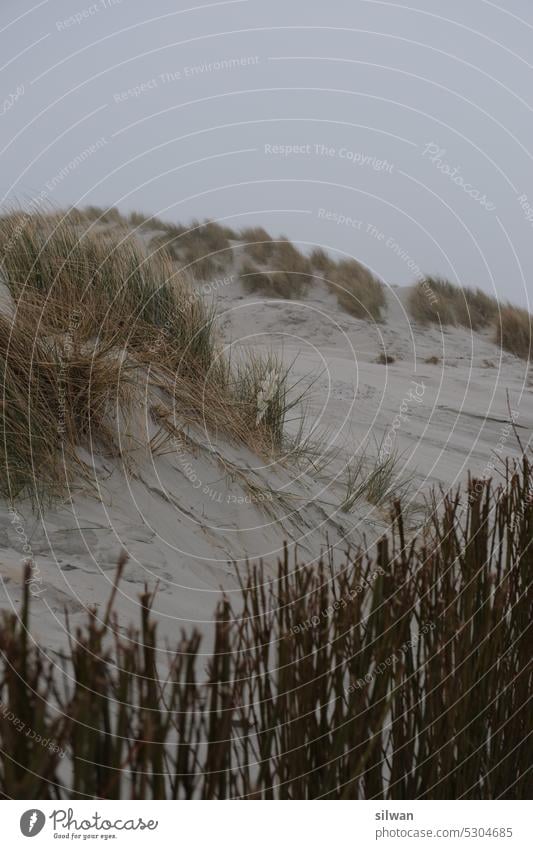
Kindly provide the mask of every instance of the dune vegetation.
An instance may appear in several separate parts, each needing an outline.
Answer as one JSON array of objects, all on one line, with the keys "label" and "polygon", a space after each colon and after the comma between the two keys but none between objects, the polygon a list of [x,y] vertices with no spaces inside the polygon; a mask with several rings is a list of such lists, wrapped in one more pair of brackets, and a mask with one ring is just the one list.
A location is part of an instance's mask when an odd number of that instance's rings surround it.
[{"label": "dune vegetation", "polygon": [[[119,621],[115,605],[127,558],[121,556],[107,609],[92,609],[58,658],[31,639],[33,556],[26,560],[21,611],[0,617],[0,794],[15,799],[111,798],[456,799],[528,798],[527,701],[531,686],[530,642],[533,517],[533,471],[528,454],[499,468],[501,484],[471,478],[466,489],[430,497],[418,538],[408,524],[408,480],[398,479],[398,455],[383,451],[375,461],[360,455],[335,477],[342,493],[336,506],[345,520],[363,499],[391,518],[389,531],[368,548],[347,551],[343,568],[334,569],[333,553],[312,565],[289,559],[287,547],[276,577],[263,564],[246,566],[231,597],[222,595],[214,614],[215,636],[206,651],[196,630],[183,631],[172,648],[159,640],[149,589],[141,596],[139,629]],[[249,290],[280,297],[303,296],[314,277],[325,281],[347,311],[359,318],[381,320],[385,303],[384,288],[368,269],[353,260],[334,261],[318,250],[305,257],[287,239],[273,240],[256,231],[238,234],[211,222],[159,227],[150,219],[95,209],[63,215],[12,213],[0,217],[1,284],[0,333],[1,405],[0,494],[12,504],[19,497],[52,498],[90,475],[82,457],[99,455],[134,463],[130,442],[149,451],[174,450],[177,435],[186,444],[191,430],[250,449],[256,457],[306,459],[318,477],[324,446],[286,436],[288,413],[301,402],[288,369],[273,355],[226,356],[217,335],[214,312],[195,287],[196,262],[241,252],[240,276]],[[412,296],[421,321],[446,323],[497,329],[499,345],[528,358],[532,319],[526,311],[493,303],[487,296],[438,281],[430,286],[447,321]],[[250,254],[243,243],[253,235],[263,248]],[[134,236],[139,228],[150,246]]]},{"label": "dune vegetation", "polygon": [[[241,268],[241,280],[246,291],[272,297],[277,297],[290,299],[304,297],[312,279],[311,265],[308,259],[296,249],[290,241],[282,237],[280,240],[273,240],[269,243],[259,243],[263,249],[265,244],[269,246],[269,252],[261,251],[260,254],[268,258],[252,263],[246,260]],[[257,250],[252,250],[251,256],[258,258]],[[252,249],[258,245],[251,244]]]},{"label": "dune vegetation", "polygon": [[208,281],[218,274],[224,271],[232,261],[232,249],[231,240],[235,239],[236,235],[233,231],[214,222],[207,221],[203,222],[193,221],[188,227],[170,225],[158,226],[158,235],[153,238],[151,247],[164,250],[186,272],[196,280]]},{"label": "dune vegetation", "polygon": [[415,320],[423,324],[434,322],[444,325],[458,325],[477,330],[490,326],[494,321],[498,313],[498,301],[479,289],[474,290],[466,287],[461,287],[453,284],[449,281],[439,277],[427,277],[413,288],[409,300],[410,313]]},{"label": "dune vegetation", "polygon": [[120,225],[153,234],[151,245],[154,251],[162,250],[189,275],[198,280],[205,281],[227,272],[235,264],[242,284],[247,292],[275,298],[300,299],[305,297],[315,276],[325,282],[335,294],[340,306],[356,318],[367,320],[381,320],[386,303],[383,284],[361,263],[350,258],[337,261],[322,249],[316,247],[308,256],[298,249],[287,237],[282,235],[274,239],[262,226],[250,227],[237,231],[213,221],[193,221],[188,225],[168,223],[156,217],[133,211],[126,219],[114,208],[89,207],[84,211],[71,210],[77,224],[87,220],[97,224]]},{"label": "dune vegetation", "polygon": [[[365,267],[353,260],[334,261],[318,248],[307,258],[286,239],[273,240],[259,228],[238,233],[211,221],[190,226],[165,225],[134,212],[127,221],[115,210],[93,209],[86,213],[71,209],[66,215],[13,212],[0,218],[1,275],[4,294],[0,316],[0,367],[2,371],[1,492],[11,498],[43,488],[50,493],[61,490],[71,475],[83,473],[79,446],[120,457],[124,450],[119,433],[120,419],[137,405],[142,394],[151,417],[170,432],[178,409],[178,428],[200,423],[215,433],[269,457],[282,449],[287,412],[293,407],[288,370],[268,357],[233,363],[221,353],[211,306],[199,294],[194,284],[194,265],[223,256],[226,263],[236,245],[246,243],[239,275],[245,290],[275,297],[303,297],[318,270],[345,309],[359,318],[380,320],[385,303],[384,288]],[[445,281],[427,281],[437,300],[434,304],[420,285],[412,293],[410,307],[420,320],[431,321],[437,313],[442,321],[484,328],[493,321],[498,344],[520,357],[529,357],[532,325],[528,312],[508,305],[501,307],[484,293],[462,290]],[[137,228],[149,230],[150,248],[134,235]],[[268,412],[257,407],[268,383]],[[250,255],[247,248],[254,244],[262,249]]]},{"label": "dune vegetation", "polygon": [[531,360],[533,349],[533,317],[527,310],[506,303],[501,308],[496,321],[496,342],[504,349],[524,359]]},{"label": "dune vegetation", "polygon": [[358,318],[380,321],[386,304],[384,287],[380,281],[363,265],[355,260],[341,260],[328,273],[328,283],[336,295],[339,303],[346,311]]},{"label": "dune vegetation", "polygon": [[533,332],[533,318],[527,310],[508,304],[502,304],[481,290],[458,286],[443,278],[427,277],[413,288],[409,296],[408,307],[412,318],[421,324],[437,323],[443,326],[458,325],[476,331],[490,328],[493,332],[495,341],[501,348],[523,359],[531,359]]},{"label": "dune vegetation", "polygon": [[86,625],[79,628],[60,664],[28,637],[31,624],[30,565],[26,569],[21,613],[5,614],[0,625],[0,742],[4,756],[0,765],[0,794],[19,799],[136,798],[177,799],[528,799],[529,753],[524,743],[529,731],[528,695],[533,682],[530,655],[533,501],[533,473],[525,456],[521,464],[507,467],[503,484],[495,488],[488,480],[471,481],[467,492],[447,496],[420,541],[406,542],[402,509],[397,501],[389,535],[381,539],[374,554],[351,552],[343,569],[335,572],[327,560],[309,567],[283,559],[274,582],[259,565],[241,573],[241,593],[220,599],[214,618],[217,632],[206,656],[198,631],[183,632],[173,650],[159,641],[149,591],[140,598],[140,628],[125,632],[114,612],[114,600],[127,557],[122,557],[107,610],[90,610]]},{"label": "dune vegetation", "polygon": [[[5,294],[0,312],[0,364],[3,390],[1,423],[0,494],[8,498],[59,496],[74,479],[91,485],[92,475],[79,449],[128,462],[128,444],[121,430],[135,430],[134,440],[153,451],[163,450],[190,426],[208,430],[212,437],[247,446],[258,455],[314,464],[317,456],[327,455],[324,446],[297,435],[289,437],[285,426],[290,411],[298,408],[291,418],[303,416],[301,387],[295,390],[289,369],[274,355],[247,354],[233,359],[223,354],[216,331],[212,306],[196,288],[194,278],[173,255],[173,245],[180,239],[181,227],[172,225],[145,249],[130,227],[150,227],[149,220],[135,212],[127,222],[112,211],[93,209],[87,214],[71,209],[66,215],[11,213],[0,218],[1,273]],[[272,241],[273,267],[266,273],[250,262],[242,264],[241,279],[246,289],[280,297],[297,297],[309,283],[311,263],[288,240]],[[192,229],[213,252],[226,251],[231,231],[207,222]],[[350,479],[359,499],[370,495],[372,476],[362,467]],[[343,281],[348,284],[348,265],[341,266]],[[138,422],[138,411],[143,410],[144,424]],[[340,494],[339,507],[345,506],[346,498]],[[103,229],[96,222],[108,220]]]},{"label": "dune vegetation", "polygon": [[[124,218],[115,207],[105,208],[90,206],[83,210],[71,209],[67,216],[77,226],[86,226],[89,221],[97,227],[106,226],[106,231],[132,229],[151,233],[153,252],[161,250],[193,279],[207,281],[228,272],[234,265],[246,291],[269,297],[293,299],[305,297],[314,279],[324,282],[334,292],[341,307],[356,318],[373,321],[383,320],[386,307],[385,288],[369,269],[355,259],[336,260],[322,248],[314,248],[308,256],[300,251],[284,236],[275,239],[262,227],[248,227],[239,231],[212,221],[194,221],[189,225],[169,223],[157,217],[135,212]],[[495,342],[504,350],[524,359],[530,359],[533,320],[527,310],[508,304],[503,304],[480,289],[459,286],[442,277],[428,275],[413,286],[407,304],[411,318],[423,325],[459,326],[475,331],[492,330]]]},{"label": "dune vegetation", "polygon": [[246,253],[252,261],[261,264],[267,264],[271,259],[275,249],[275,242],[263,227],[251,227],[241,230],[238,236],[239,241],[243,243]]},{"label": "dune vegetation", "polygon": [[297,298],[305,297],[315,277],[333,291],[341,307],[355,317],[367,320],[380,320],[386,303],[383,285],[365,266],[355,260],[344,259],[337,262],[322,249],[314,249],[308,257],[302,253],[286,238],[272,239],[261,227],[242,231],[241,238],[245,240],[245,259],[240,272],[243,285],[247,291],[272,297]]},{"label": "dune vegetation", "polygon": [[321,248],[316,248],[311,251],[310,260],[312,267],[321,274],[326,275],[330,273],[336,264],[332,257]]},{"label": "dune vegetation", "polygon": [[[34,492],[37,486],[45,485],[50,491],[63,486],[72,470],[80,474],[79,446],[121,456],[119,418],[144,397],[160,423],[177,419],[179,427],[197,423],[266,455],[279,450],[284,418],[289,407],[286,369],[260,357],[237,367],[221,354],[210,309],[164,250],[146,251],[127,229],[116,227],[102,233],[86,220],[54,215],[14,213],[0,218],[0,245],[3,254],[2,279],[8,298],[0,315],[0,360],[3,414],[0,425],[2,493],[10,498]],[[269,382],[268,415],[257,406],[265,380]]]}]

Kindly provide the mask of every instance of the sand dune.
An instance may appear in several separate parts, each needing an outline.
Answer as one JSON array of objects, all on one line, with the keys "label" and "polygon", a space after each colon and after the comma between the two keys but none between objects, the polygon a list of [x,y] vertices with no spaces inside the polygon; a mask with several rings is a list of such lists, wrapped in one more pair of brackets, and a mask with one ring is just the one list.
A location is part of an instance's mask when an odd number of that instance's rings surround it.
[{"label": "sand dune", "polygon": [[[220,589],[230,593],[238,587],[237,569],[249,560],[262,559],[273,570],[285,541],[301,560],[315,563],[327,545],[341,554],[349,546],[372,543],[387,528],[387,508],[361,498],[347,513],[341,508],[346,464],[363,462],[362,473],[378,455],[397,456],[396,482],[410,481],[403,494],[406,506],[411,508],[414,525],[423,520],[424,499],[435,484],[448,488],[464,480],[468,470],[485,478],[497,473],[497,458],[518,452],[509,412],[510,402],[515,428],[527,441],[533,425],[533,391],[528,382],[528,363],[498,349],[488,331],[477,333],[458,327],[416,326],[407,312],[408,288],[387,287],[384,321],[372,322],[351,317],[317,275],[301,300],[268,298],[246,292],[239,277],[238,257],[219,284],[196,283],[201,296],[207,292],[216,309],[218,331],[233,358],[273,349],[290,369],[296,392],[307,386],[305,428],[319,448],[317,458],[298,464],[290,457],[266,464],[248,450],[209,436],[199,428],[189,433],[188,443],[155,453],[146,446],[157,431],[145,410],[139,412],[135,435],[139,446],[125,463],[79,449],[95,483],[92,494],[75,488],[64,502],[36,510],[26,503],[17,504],[15,515],[5,502],[0,509],[3,578],[1,607],[17,607],[21,597],[21,556],[25,553],[36,561],[32,633],[45,646],[57,648],[65,638],[65,611],[69,612],[71,627],[84,618],[86,606],[106,604],[118,555],[125,548],[130,557],[119,593],[118,610],[124,625],[134,616],[142,586],[159,587],[155,608],[163,635],[175,638],[181,627],[190,622],[207,631]],[[297,410],[289,427],[295,435],[303,422]],[[154,230],[142,234],[146,244],[158,233]],[[318,468],[325,455],[331,455],[327,468]]]}]

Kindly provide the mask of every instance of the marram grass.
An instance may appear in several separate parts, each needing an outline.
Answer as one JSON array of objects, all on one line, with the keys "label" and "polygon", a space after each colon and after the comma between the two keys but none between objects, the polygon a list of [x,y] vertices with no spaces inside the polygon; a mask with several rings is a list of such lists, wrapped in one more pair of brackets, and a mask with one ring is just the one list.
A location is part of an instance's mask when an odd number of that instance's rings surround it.
[{"label": "marram grass", "polygon": [[[286,414],[290,408],[288,375],[281,370],[272,372],[269,357],[255,357],[247,365],[234,367],[223,352],[216,332],[213,311],[163,250],[148,251],[119,223],[101,232],[83,216],[14,213],[0,218],[1,278],[7,294],[0,315],[0,370],[2,415],[0,419],[0,493],[12,500],[19,496],[41,497],[43,490],[52,495],[61,491],[82,468],[77,459],[79,447],[120,457],[123,453],[116,422],[136,404],[145,403],[156,408],[162,428],[166,421],[184,429],[192,425],[207,427],[211,434],[245,445],[258,453],[269,456],[280,449]],[[212,248],[227,240],[227,231],[210,223],[201,226]],[[270,384],[270,396],[265,403],[263,385],[268,374]]]}]

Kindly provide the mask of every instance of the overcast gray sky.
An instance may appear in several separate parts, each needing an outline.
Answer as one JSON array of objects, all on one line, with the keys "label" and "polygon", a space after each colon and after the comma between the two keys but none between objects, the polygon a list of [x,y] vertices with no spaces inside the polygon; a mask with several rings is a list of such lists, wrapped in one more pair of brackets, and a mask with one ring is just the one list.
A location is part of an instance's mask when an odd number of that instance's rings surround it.
[{"label": "overcast gray sky", "polygon": [[527,305],[533,269],[533,166],[531,144],[533,120],[533,11],[531,0],[419,0],[412,4],[381,0],[235,0],[205,3],[188,0],[40,0],[2,0],[0,15],[2,102],[0,109],[0,192],[3,204],[23,203],[116,205],[122,210],[142,209],[174,221],[208,217],[239,227],[261,223],[275,234],[285,233],[302,244],[316,244],[360,258],[388,283],[409,283],[420,273],[431,271]]}]

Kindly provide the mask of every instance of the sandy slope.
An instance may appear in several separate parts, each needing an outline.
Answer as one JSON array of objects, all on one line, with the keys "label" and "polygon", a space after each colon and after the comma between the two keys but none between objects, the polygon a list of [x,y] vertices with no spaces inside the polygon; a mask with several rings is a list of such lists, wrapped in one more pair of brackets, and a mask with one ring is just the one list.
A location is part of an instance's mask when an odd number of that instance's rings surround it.
[{"label": "sandy slope", "polygon": [[[365,444],[380,443],[388,435],[401,455],[407,472],[416,472],[420,486],[441,482],[448,486],[460,481],[468,470],[484,475],[496,453],[513,454],[517,443],[510,431],[507,392],[514,411],[517,430],[525,443],[531,435],[533,419],[533,390],[526,363],[498,349],[489,332],[472,333],[463,328],[419,327],[410,321],[405,306],[409,288],[389,288],[386,321],[381,324],[360,321],[339,310],[335,297],[318,282],[302,303],[244,298],[240,300],[229,290],[218,297],[226,310],[222,322],[227,337],[238,338],[240,325],[253,335],[253,346],[278,346],[287,362],[294,362],[294,374],[300,378],[312,372],[320,377],[313,387],[311,409],[348,453]],[[382,353],[394,358],[394,362],[384,366],[376,361]],[[426,361],[433,356],[440,360],[434,364]]]},{"label": "sandy slope", "polygon": [[[69,612],[71,627],[84,618],[87,605],[105,605],[119,552],[124,547],[130,555],[117,606],[123,626],[138,616],[137,599],[145,584],[160,587],[155,605],[162,634],[175,642],[182,627],[192,622],[207,631],[221,586],[229,592],[237,588],[236,567],[247,559],[264,558],[273,570],[285,539],[307,561],[317,559],[327,542],[337,548],[338,558],[349,543],[373,540],[387,526],[384,511],[362,501],[349,515],[338,510],[343,488],[331,481],[349,458],[363,451],[375,455],[386,446],[400,453],[399,476],[415,475],[406,499],[418,505],[430,486],[440,482],[447,487],[464,479],[468,469],[482,475],[491,473],[490,462],[516,449],[507,407],[508,390],[522,439],[529,439],[533,421],[533,392],[527,381],[526,364],[498,350],[486,334],[472,334],[463,329],[420,328],[411,324],[405,309],[406,289],[389,289],[386,321],[379,325],[354,319],[340,309],[335,298],[319,280],[302,302],[271,300],[243,294],[237,275],[213,289],[220,331],[227,344],[236,348],[273,349],[293,368],[294,380],[313,381],[307,404],[307,429],[339,453],[327,471],[297,470],[286,464],[264,467],[255,456],[225,444],[210,445],[204,434],[193,434],[187,454],[172,452],[156,456],[140,451],[126,469],[97,456],[84,458],[92,468],[96,487],[93,496],[74,491],[66,502],[37,516],[28,505],[16,505],[21,517],[14,517],[5,503],[0,508],[1,607],[17,608],[21,597],[21,557],[24,545],[36,562],[32,632],[41,645],[54,649],[64,641],[64,610]],[[395,358],[388,366],[376,362],[381,352]],[[425,362],[431,356],[439,357],[437,365]],[[299,422],[295,421],[288,426],[296,432]]]},{"label": "sandy slope", "polygon": [[34,596],[32,632],[39,641],[52,648],[61,645],[65,611],[69,612],[71,627],[84,618],[86,605],[106,606],[119,552],[125,548],[129,556],[117,606],[123,625],[138,618],[137,600],[145,585],[159,588],[155,608],[160,617],[160,631],[174,641],[184,625],[192,623],[207,631],[222,587],[229,592],[238,588],[237,571],[249,559],[263,558],[274,567],[286,541],[307,562],[319,556],[327,543],[338,547],[338,556],[357,537],[351,526],[364,517],[364,505],[350,516],[333,514],[320,485],[304,472],[297,477],[289,467],[264,467],[249,451],[222,444],[213,449],[201,436],[186,455],[175,451],[158,456],[142,451],[125,468],[96,456],[83,458],[92,466],[95,490],[91,496],[74,491],[65,502],[38,515],[26,504],[18,504],[14,515],[5,503],[0,510],[0,562],[3,577],[1,607],[18,607],[21,597],[21,551],[32,556],[36,566],[31,589]]}]

